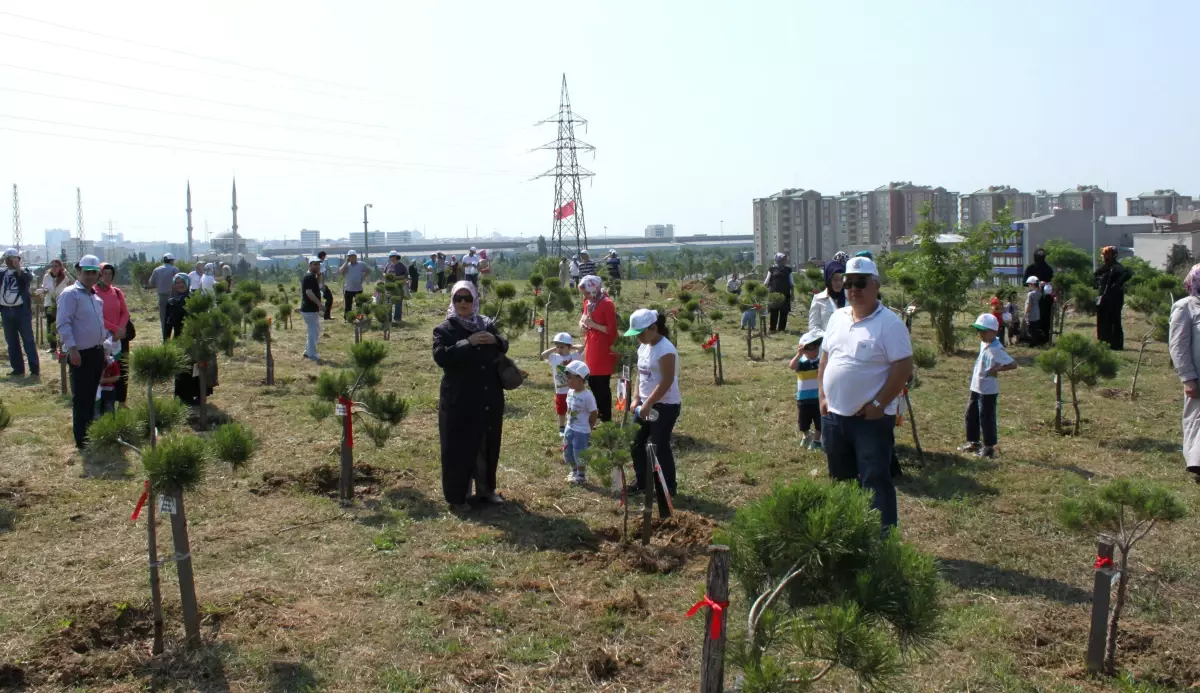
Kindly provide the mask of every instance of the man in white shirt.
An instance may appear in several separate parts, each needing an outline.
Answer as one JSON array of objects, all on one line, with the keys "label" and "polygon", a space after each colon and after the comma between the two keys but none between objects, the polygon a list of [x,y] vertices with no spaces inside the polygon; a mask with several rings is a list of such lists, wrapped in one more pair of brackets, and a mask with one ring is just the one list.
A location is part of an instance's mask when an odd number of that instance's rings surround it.
[{"label": "man in white shirt", "polygon": [[890,470],[894,442],[893,429],[898,408],[897,400],[912,372],[912,346],[905,324],[878,300],[880,284],[875,264],[870,258],[854,257],[847,263],[845,274],[846,307],[834,311],[826,327],[818,376],[820,405],[822,416],[822,443],[832,479],[850,481],[858,479],[861,486],[874,491],[873,507],[879,511],[884,529],[898,524],[896,493]]},{"label": "man in white shirt", "polygon": [[475,247],[470,247],[468,254],[461,258],[460,263],[463,268],[464,278],[477,286],[479,281],[479,270],[480,258]]},{"label": "man in white shirt", "polygon": [[208,266],[203,262],[197,262],[193,271],[189,273],[190,291],[200,291],[206,293],[214,293],[215,279],[212,274],[208,271]]}]

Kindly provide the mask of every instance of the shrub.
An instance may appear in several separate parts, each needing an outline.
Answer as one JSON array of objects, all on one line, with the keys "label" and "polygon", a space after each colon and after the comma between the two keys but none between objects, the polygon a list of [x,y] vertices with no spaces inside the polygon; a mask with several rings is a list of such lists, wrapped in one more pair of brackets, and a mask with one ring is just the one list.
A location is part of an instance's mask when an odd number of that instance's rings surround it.
[{"label": "shrub", "polygon": [[234,469],[242,468],[257,449],[257,442],[252,432],[247,427],[235,422],[220,425],[208,438],[215,456],[219,459],[229,462]]},{"label": "shrub", "polygon": [[[155,418],[155,426],[162,432],[174,429],[186,422],[189,411],[187,405],[177,398],[171,398],[154,401]],[[145,439],[150,436],[148,402],[139,402],[131,408],[142,425]]]},{"label": "shrub", "polygon": [[186,491],[195,488],[203,478],[205,467],[210,457],[210,451],[204,440],[198,436],[172,434],[159,440],[156,447],[143,451],[142,464],[153,489],[158,493],[172,493],[176,491]]},{"label": "shrub", "polygon": [[127,408],[121,408],[112,412],[108,412],[92,421],[88,428],[87,438],[89,447],[100,449],[119,449],[122,443],[138,447],[145,438],[146,430],[146,421],[138,417],[134,410]]}]

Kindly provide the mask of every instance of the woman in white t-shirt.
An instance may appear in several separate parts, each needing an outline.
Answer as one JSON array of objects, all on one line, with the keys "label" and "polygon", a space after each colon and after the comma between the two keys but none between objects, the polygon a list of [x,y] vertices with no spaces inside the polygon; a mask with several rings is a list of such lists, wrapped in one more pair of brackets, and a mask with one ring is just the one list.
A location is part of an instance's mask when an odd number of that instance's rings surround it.
[{"label": "woman in white t-shirt", "polygon": [[[657,457],[667,489],[672,496],[676,493],[676,470],[671,444],[671,435],[681,410],[681,396],[678,384],[679,363],[677,350],[668,337],[666,315],[647,309],[639,309],[631,315],[626,336],[636,336],[640,344],[637,353],[637,387],[634,391],[632,408],[638,428],[631,452],[637,480],[628,490],[635,492],[644,489],[646,466],[646,443],[653,440],[657,449]],[[665,506],[665,499],[658,488],[660,508]]]}]

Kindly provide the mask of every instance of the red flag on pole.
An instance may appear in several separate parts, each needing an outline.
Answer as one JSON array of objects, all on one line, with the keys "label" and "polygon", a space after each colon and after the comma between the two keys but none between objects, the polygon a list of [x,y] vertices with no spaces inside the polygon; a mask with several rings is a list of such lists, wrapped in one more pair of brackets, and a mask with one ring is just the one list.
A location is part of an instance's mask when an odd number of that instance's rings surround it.
[{"label": "red flag on pole", "polygon": [[575,203],[573,200],[568,202],[554,212],[554,219],[559,220],[564,219],[574,215],[575,209]]}]

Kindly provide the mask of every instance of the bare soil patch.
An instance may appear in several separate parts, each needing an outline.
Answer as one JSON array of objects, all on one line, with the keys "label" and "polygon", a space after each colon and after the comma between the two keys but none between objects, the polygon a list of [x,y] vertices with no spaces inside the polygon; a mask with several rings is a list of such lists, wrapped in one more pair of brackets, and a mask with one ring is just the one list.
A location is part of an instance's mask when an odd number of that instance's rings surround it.
[{"label": "bare soil patch", "polygon": [[[262,496],[293,489],[306,493],[333,498],[337,498],[340,479],[340,468],[331,464],[314,466],[299,474],[267,471],[262,474],[262,483],[250,489],[251,493]],[[380,468],[367,464],[356,464],[354,468],[354,481],[355,497],[360,499],[378,497],[383,489],[404,476],[404,472]]]}]

